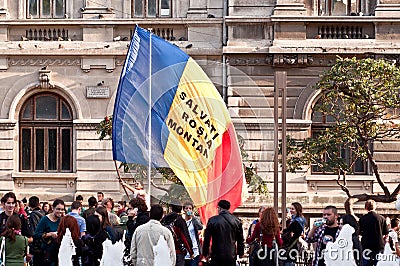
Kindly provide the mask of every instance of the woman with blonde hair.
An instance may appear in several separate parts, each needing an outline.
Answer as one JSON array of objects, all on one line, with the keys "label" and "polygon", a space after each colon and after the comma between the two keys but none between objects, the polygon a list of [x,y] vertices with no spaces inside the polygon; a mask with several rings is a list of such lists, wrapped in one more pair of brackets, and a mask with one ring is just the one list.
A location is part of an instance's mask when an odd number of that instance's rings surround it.
[{"label": "woman with blonde hair", "polygon": [[277,254],[278,250],[271,252],[271,250],[276,248],[282,246],[283,242],[281,238],[280,231],[279,223],[277,215],[273,208],[269,207],[264,210],[261,215],[260,220],[255,226],[254,230],[250,237],[247,238],[246,242],[249,244],[253,242],[253,241],[257,241],[263,249],[263,251],[257,252],[258,250],[255,251],[254,258],[254,266],[260,266],[275,265],[277,259],[275,255]]}]

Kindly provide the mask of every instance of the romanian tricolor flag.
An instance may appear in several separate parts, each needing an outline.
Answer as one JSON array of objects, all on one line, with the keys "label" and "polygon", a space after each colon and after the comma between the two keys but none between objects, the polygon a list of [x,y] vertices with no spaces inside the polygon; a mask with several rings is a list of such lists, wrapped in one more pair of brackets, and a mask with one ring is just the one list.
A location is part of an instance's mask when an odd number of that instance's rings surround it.
[{"label": "romanian tricolor flag", "polygon": [[185,186],[194,203],[198,207],[203,223],[217,213],[216,205],[221,198],[231,202],[231,211],[241,204],[242,194],[246,192],[242,160],[234,128],[226,107],[216,88],[196,62],[176,46],[139,27],[136,27],[120,78],[113,115],[113,158],[117,161],[147,165],[154,167],[170,167]]}]

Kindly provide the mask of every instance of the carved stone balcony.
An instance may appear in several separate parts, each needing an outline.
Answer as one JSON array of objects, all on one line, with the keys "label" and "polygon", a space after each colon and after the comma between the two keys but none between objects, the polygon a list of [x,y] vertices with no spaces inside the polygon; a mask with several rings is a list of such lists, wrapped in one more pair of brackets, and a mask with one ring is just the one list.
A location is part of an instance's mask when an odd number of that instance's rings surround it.
[{"label": "carved stone balcony", "polygon": [[313,39],[311,38],[320,39],[374,39],[375,37],[374,27],[373,23],[343,23],[337,22],[339,23],[311,23],[307,25],[307,39]]}]

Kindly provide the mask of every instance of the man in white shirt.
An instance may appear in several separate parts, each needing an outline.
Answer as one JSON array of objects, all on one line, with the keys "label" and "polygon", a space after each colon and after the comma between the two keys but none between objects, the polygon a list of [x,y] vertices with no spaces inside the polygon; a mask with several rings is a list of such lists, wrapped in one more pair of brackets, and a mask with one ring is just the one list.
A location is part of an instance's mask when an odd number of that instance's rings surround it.
[{"label": "man in white shirt", "polygon": [[190,265],[190,266],[199,264],[201,251],[199,236],[199,231],[203,230],[203,226],[197,217],[194,215],[193,210],[193,203],[189,201],[188,201],[183,204],[184,216],[192,243],[193,248],[192,249],[194,254],[193,255],[193,259],[188,252],[185,257],[185,265]]},{"label": "man in white shirt", "polygon": [[398,257],[400,257],[400,248],[398,239],[398,235],[400,219],[398,218],[393,218],[391,221],[390,226],[391,224],[391,229],[389,229],[389,233],[388,233],[390,245],[392,249],[397,256]]},{"label": "man in white shirt", "polygon": [[[160,221],[163,216],[163,209],[161,205],[156,204],[151,207],[150,212],[150,221],[137,227],[132,237],[131,245],[131,249],[130,251],[133,265],[140,266],[156,265],[155,261],[162,261],[164,266],[170,266],[175,265],[176,260],[175,255],[175,248],[172,234],[169,229],[161,225]],[[160,241],[167,246],[157,249],[162,251],[168,250],[167,258],[160,259],[154,251]]]}]

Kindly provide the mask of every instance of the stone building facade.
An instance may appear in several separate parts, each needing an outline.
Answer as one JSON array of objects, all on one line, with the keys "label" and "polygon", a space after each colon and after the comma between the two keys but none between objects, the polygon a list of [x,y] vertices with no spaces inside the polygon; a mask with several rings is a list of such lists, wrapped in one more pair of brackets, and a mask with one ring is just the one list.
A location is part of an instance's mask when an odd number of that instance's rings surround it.
[{"label": "stone building facade", "polygon": [[[88,196],[100,190],[115,198],[121,197],[122,189],[116,179],[115,165],[112,158],[110,141],[99,141],[94,127],[107,115],[112,115],[116,89],[134,25],[138,24],[180,47],[201,65],[216,85],[228,106],[238,132],[246,141],[245,147],[260,176],[264,177],[272,195],[273,187],[273,167],[274,137],[273,132],[274,74],[277,70],[287,72],[287,114],[288,134],[298,137],[305,137],[311,134],[313,126],[312,108],[319,96],[312,88],[321,73],[333,63],[337,55],[365,57],[386,58],[399,64],[400,36],[400,1],[392,0],[283,0],[269,1],[247,0],[7,0],[0,0],[0,193],[13,190],[20,196],[40,195],[43,200],[61,197],[69,201],[77,194]],[[346,197],[333,182],[336,177],[308,170],[287,176],[287,201],[301,201],[309,213],[318,213],[320,207],[328,203],[340,205]],[[376,143],[374,150],[380,169],[389,188],[395,187],[400,180],[400,144],[395,142]],[[367,166],[363,166],[349,184],[354,192],[380,192]],[[252,195],[244,207],[260,205],[258,197]],[[265,198],[266,204],[272,204],[272,198]]]}]

